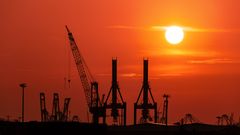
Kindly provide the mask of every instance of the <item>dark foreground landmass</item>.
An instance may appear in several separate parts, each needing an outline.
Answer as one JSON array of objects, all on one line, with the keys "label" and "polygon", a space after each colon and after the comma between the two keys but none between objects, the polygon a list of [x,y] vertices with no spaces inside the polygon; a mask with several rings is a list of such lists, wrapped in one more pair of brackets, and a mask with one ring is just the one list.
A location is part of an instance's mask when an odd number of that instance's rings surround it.
[{"label": "dark foreground landmass", "polygon": [[114,126],[100,125],[89,124],[85,123],[69,122],[29,122],[25,123],[11,122],[0,122],[0,135],[61,135],[88,135],[92,134],[97,135],[240,135],[240,127],[234,126],[218,126],[203,124],[192,124],[180,126],[168,126],[168,127],[160,125],[154,124],[147,124],[141,125],[121,127]]}]

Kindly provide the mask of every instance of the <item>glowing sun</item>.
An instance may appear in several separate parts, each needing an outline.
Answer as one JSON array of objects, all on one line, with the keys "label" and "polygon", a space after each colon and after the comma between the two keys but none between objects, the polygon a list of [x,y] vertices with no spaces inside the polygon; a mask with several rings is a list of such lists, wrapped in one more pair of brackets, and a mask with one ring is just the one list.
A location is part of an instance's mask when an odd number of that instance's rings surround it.
[{"label": "glowing sun", "polygon": [[176,45],[180,43],[180,41],[181,43],[184,37],[184,33],[183,28],[182,28],[178,26],[170,26],[166,28],[165,37],[168,42],[173,45]]}]

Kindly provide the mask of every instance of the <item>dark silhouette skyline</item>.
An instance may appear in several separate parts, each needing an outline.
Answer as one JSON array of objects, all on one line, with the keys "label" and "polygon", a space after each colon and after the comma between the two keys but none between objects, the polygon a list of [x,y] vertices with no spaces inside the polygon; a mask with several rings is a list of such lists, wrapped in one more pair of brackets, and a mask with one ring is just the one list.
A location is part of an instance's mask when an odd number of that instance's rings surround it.
[{"label": "dark silhouette skyline", "polygon": [[[150,62],[149,69],[149,80],[153,96],[161,110],[163,106],[162,94],[171,94],[169,107],[168,124],[175,123],[187,113],[191,113],[200,120],[206,123],[217,124],[217,116],[234,113],[234,120],[238,121],[240,114],[239,99],[240,61],[239,49],[240,19],[238,14],[240,10],[238,0],[229,1],[194,1],[184,0],[172,2],[168,0],[154,1],[143,0],[139,1],[122,0],[118,1],[100,0],[80,1],[59,1],[55,0],[38,2],[26,0],[16,1],[9,1],[5,0],[0,2],[0,29],[0,59],[1,65],[0,69],[1,75],[0,88],[0,117],[13,120],[22,117],[22,93],[19,84],[25,81],[28,85],[24,94],[24,121],[40,120],[39,93],[44,91],[47,99],[51,99],[52,93],[57,92],[63,97],[71,97],[71,104],[69,108],[72,115],[77,115],[81,121],[88,122],[87,111],[88,107],[75,64],[70,51],[67,32],[64,27],[67,24],[75,35],[75,39],[86,62],[93,75],[99,83],[99,93],[107,94],[111,85],[111,59],[116,56],[118,60],[118,80],[124,100],[127,104],[127,124],[133,123],[133,106],[142,83],[142,58],[148,58]],[[173,46],[166,41],[163,28],[172,25],[177,25],[183,27],[185,36],[183,40],[179,45]],[[51,101],[47,100],[46,105],[51,107]],[[66,82],[70,79],[70,83]],[[70,53],[70,60],[68,55]]]}]

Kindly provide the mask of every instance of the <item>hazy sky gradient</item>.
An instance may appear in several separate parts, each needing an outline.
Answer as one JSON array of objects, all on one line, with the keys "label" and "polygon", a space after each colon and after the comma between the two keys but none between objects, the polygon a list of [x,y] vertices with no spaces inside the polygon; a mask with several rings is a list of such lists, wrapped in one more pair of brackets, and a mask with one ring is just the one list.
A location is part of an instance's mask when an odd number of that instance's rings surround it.
[{"label": "hazy sky gradient", "polygon": [[[40,90],[46,92],[48,112],[51,112],[52,95],[55,91],[60,93],[62,104],[64,97],[72,97],[70,105],[71,115],[80,115],[80,120],[87,121],[86,106],[85,99],[76,68],[71,56],[71,89],[64,89],[64,79],[67,75],[68,69],[68,60],[69,44],[65,28],[67,24],[73,33],[80,49],[93,75],[100,83],[100,92],[105,94],[109,91],[111,82],[111,57],[118,57],[118,78],[123,97],[127,101],[128,113],[128,124],[132,123],[133,111],[133,104],[136,100],[141,87],[142,61],[144,57],[149,59],[150,84],[156,101],[161,109],[163,104],[162,95],[166,93],[171,95],[169,103],[170,123],[176,122],[186,113],[191,113],[203,122],[212,123],[217,121],[216,116],[221,114],[235,112],[235,120],[238,120],[240,113],[239,100],[240,90],[240,51],[240,15],[240,1],[236,0],[227,1],[223,0],[183,0],[179,1],[169,0],[96,0],[20,0],[0,0],[0,60],[1,64],[0,71],[1,77],[0,88],[0,117],[4,118],[9,114],[13,120],[21,115],[21,93],[19,83],[25,82],[29,85],[26,89],[26,120],[40,120],[39,95]],[[167,26],[169,25],[177,25],[207,30],[202,32],[192,31],[186,31],[184,41],[178,46],[171,46],[165,40],[163,31],[148,30],[155,26]],[[120,28],[108,28],[112,26],[118,26],[133,27],[128,29]]]}]

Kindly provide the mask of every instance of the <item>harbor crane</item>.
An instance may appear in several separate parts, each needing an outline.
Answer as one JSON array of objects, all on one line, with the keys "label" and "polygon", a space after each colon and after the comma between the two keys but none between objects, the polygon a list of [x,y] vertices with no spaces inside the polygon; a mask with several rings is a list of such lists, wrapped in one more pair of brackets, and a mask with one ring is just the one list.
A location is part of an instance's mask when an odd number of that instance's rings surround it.
[{"label": "harbor crane", "polygon": [[41,92],[40,95],[40,106],[41,116],[41,120],[42,122],[55,121],[68,121],[69,113],[69,105],[71,98],[65,98],[64,100],[64,104],[63,109],[61,112],[59,99],[59,95],[58,93],[54,93],[53,95],[52,112],[51,116],[47,110],[46,106],[46,102],[45,93]]},{"label": "harbor crane", "polygon": [[179,120],[181,121],[179,121],[173,124],[178,125],[180,125],[178,126],[183,125],[196,123],[200,123],[200,121],[190,113],[187,113],[187,115],[186,113],[184,117]]},{"label": "harbor crane", "polygon": [[[137,100],[134,104],[134,125],[138,124],[137,123],[137,110],[141,109],[140,110],[142,111],[141,115],[142,115],[140,119],[140,123],[148,123],[148,121],[153,121],[152,117],[150,116],[150,112],[148,111],[153,110],[154,112],[154,122],[157,123],[157,103],[155,101],[151,92],[151,90],[148,79],[148,60],[146,59],[144,59],[143,64],[144,65],[143,72],[143,82],[141,90],[138,96]],[[140,98],[142,95],[142,102],[140,102]]]},{"label": "harbor crane", "polygon": [[167,126],[168,124],[168,99],[170,96],[166,94],[163,95],[164,100],[163,107],[162,115],[160,117],[160,112],[158,115],[158,123],[161,123]]},{"label": "harbor crane", "polygon": [[40,94],[40,105],[41,117],[41,121],[44,122],[48,121],[49,119],[49,114],[46,108],[45,94],[42,92]]},{"label": "harbor crane", "polygon": [[85,96],[89,110],[89,111],[92,115],[92,120],[94,124],[98,124],[99,122],[99,118],[102,117],[103,119],[103,123],[106,123],[106,111],[104,108],[102,103],[100,102],[98,90],[98,82],[94,80],[94,79],[88,68],[86,63],[83,57],[80,52],[78,47],[74,39],[73,35],[70,31],[66,25],[66,29],[68,33],[69,43],[70,41],[70,46],[75,62],[78,72],[80,78],[84,91]]},{"label": "harbor crane", "polygon": [[[126,103],[123,99],[117,79],[117,59],[113,59],[112,62],[112,84],[109,92],[107,96],[106,100],[104,104],[105,109],[111,109],[111,116],[113,119],[113,124],[116,125],[122,125],[126,126]],[[119,112],[120,110],[121,114]]]},{"label": "harbor crane", "polygon": [[220,116],[218,116],[216,117],[218,121],[217,120],[218,125],[224,126],[222,125],[229,125],[227,126],[232,125],[234,125],[233,114],[232,112],[231,115],[224,114]]}]

